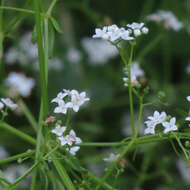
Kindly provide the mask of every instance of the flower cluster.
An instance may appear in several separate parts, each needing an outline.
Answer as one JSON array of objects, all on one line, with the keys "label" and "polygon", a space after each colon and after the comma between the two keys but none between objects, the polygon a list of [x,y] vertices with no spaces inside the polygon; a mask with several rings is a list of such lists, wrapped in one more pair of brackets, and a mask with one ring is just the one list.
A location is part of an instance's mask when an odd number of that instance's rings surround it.
[{"label": "flower cluster", "polygon": [[11,99],[7,98],[1,98],[0,105],[0,110],[1,110],[6,106],[12,110],[15,110],[18,106],[18,105],[14,103]]},{"label": "flower cluster", "polygon": [[183,29],[183,23],[179,21],[171,11],[160,10],[155,13],[151,14],[147,16],[147,20],[151,21],[162,22],[163,22],[166,29],[170,28],[174,30],[175,31],[179,31],[182,27]]},{"label": "flower cluster", "polygon": [[[74,131],[75,130],[70,130],[70,132],[66,135],[63,133],[66,132],[66,126],[61,126],[57,124],[55,128],[52,130],[50,131],[55,134],[56,134],[56,135],[60,142],[61,146],[63,146],[67,145],[68,147],[65,149],[67,150],[73,155],[77,154],[76,153],[80,148],[79,146],[75,146],[83,141],[78,137],[76,137],[76,135]],[[63,136],[64,135],[66,136]]]},{"label": "flower cluster", "polygon": [[[190,116],[189,116],[185,118],[186,121],[190,121]],[[190,96],[187,96],[187,101],[189,101],[190,103]]]},{"label": "flower cluster", "polygon": [[155,134],[155,128],[158,124],[162,124],[163,128],[164,126],[164,131],[162,132],[167,133],[171,131],[176,131],[178,129],[176,125],[176,118],[174,117],[171,118],[169,122],[167,120],[166,122],[167,116],[165,112],[158,113],[160,112],[156,111],[155,111],[153,115],[154,116],[149,116],[148,118],[149,120],[144,123],[148,126],[147,127],[145,130],[145,134]]},{"label": "flower cluster", "polygon": [[105,40],[107,40],[111,42],[116,42],[118,40],[123,40],[130,41],[135,39],[135,37],[140,36],[142,34],[147,34],[148,32],[148,28],[144,27],[144,23],[137,23],[135,22],[131,24],[127,24],[127,29],[122,27],[120,28],[116,25],[105,26],[101,29],[102,28],[96,28],[95,31],[95,35],[93,35],[93,38],[101,38]]},{"label": "flower cluster", "polygon": [[10,73],[9,73],[8,77],[5,81],[5,84],[10,87],[12,88],[10,90],[12,94],[16,94],[18,93],[22,95],[24,97],[26,97],[30,95],[31,91],[35,84],[35,83],[34,79],[30,78],[27,78],[24,74],[12,72]]},{"label": "flower cluster", "polygon": [[63,92],[58,93],[57,97],[52,100],[51,102],[54,102],[58,104],[58,106],[54,109],[54,113],[61,113],[66,114],[68,108],[72,108],[74,110],[72,111],[78,112],[79,109],[81,105],[83,105],[85,102],[90,100],[90,99],[86,97],[86,92],[82,92],[80,93],[76,90],[69,90],[63,89]]},{"label": "flower cluster", "polygon": [[[131,82],[132,86],[134,86],[138,84],[137,78],[142,77],[144,77],[144,72],[140,67],[138,62],[132,62],[130,74],[131,74]],[[129,78],[127,77],[123,77],[124,85],[124,86],[128,86]],[[125,73],[128,77],[129,73],[127,69],[126,70],[125,68]]]}]

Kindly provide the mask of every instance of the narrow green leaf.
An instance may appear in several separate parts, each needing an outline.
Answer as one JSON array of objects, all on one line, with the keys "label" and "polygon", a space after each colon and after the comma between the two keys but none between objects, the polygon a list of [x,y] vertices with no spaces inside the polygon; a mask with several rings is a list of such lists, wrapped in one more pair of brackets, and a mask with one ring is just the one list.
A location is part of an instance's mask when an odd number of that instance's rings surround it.
[{"label": "narrow green leaf", "polygon": [[55,29],[58,33],[63,34],[63,32],[56,20],[52,17],[50,17],[50,19]]},{"label": "narrow green leaf", "polygon": [[[59,160],[52,160],[54,165],[55,165],[55,167],[57,171],[64,183],[68,190],[76,190],[74,185],[71,180],[68,174],[67,173],[67,172],[64,167],[60,162]],[[56,156],[55,154],[54,156]]]}]

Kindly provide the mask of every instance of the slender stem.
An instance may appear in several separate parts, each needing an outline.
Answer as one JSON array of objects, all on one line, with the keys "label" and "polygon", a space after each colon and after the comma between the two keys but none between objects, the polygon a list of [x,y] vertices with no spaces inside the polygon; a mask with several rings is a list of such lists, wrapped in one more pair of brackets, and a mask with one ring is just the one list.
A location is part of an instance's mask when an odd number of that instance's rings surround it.
[{"label": "slender stem", "polygon": [[4,10],[2,9],[6,10],[15,11],[26,13],[33,14],[35,14],[35,11],[26,9],[18,8],[14,7],[2,6],[1,5],[0,9]]},{"label": "slender stem", "polygon": [[[153,135],[149,135],[136,138],[136,140],[134,144],[134,146],[151,143],[164,141],[170,139],[175,139],[177,135],[178,137],[179,138],[184,139],[188,139],[190,138],[190,134],[188,133],[183,133],[175,132],[177,133],[167,134],[162,134],[162,136],[160,136],[160,134]],[[96,147],[110,147],[125,146],[129,143],[132,138],[131,138],[126,141],[116,142],[107,143],[105,142],[95,142],[97,143],[89,142],[86,143],[84,142],[77,145],[83,147],[83,146]]]},{"label": "slender stem", "polygon": [[36,163],[24,173],[25,174],[20,177],[13,183],[6,188],[6,190],[10,190],[14,188],[15,188],[16,185],[20,182],[32,172],[34,168],[36,168],[39,163],[40,162]]},{"label": "slender stem", "polygon": [[[43,137],[42,134],[42,124],[40,124],[38,129],[37,138],[37,142],[35,156],[35,164],[38,163],[38,162],[40,158],[40,150],[42,138]],[[35,188],[36,184],[37,171],[37,167],[34,172],[34,174],[32,180],[31,188],[29,189],[34,190],[37,188]]]},{"label": "slender stem", "polygon": [[47,15],[51,15],[52,11],[56,4],[58,0],[53,0],[48,9],[47,14]]},{"label": "slender stem", "polygon": [[27,152],[12,156],[5,159],[0,160],[0,164],[3,164],[11,162],[19,159],[24,157],[28,157],[32,155],[33,153],[34,155],[34,151],[27,151]]},{"label": "slender stem", "polygon": [[143,99],[144,98],[140,97],[140,105],[138,118],[136,131],[135,134],[135,139],[137,137],[141,124],[142,117],[143,111],[143,106],[144,108],[143,103]]},{"label": "slender stem", "polygon": [[36,10],[35,19],[36,24],[37,38],[38,50],[38,54],[40,69],[40,78],[41,90],[42,96],[41,94],[42,99],[43,111],[43,118],[44,120],[47,115],[48,111],[48,104],[47,87],[47,82],[46,77],[47,79],[46,73],[46,69],[44,53],[42,29],[41,27],[42,25],[40,14],[40,1],[38,0],[34,0],[35,12]]},{"label": "slender stem", "polygon": [[185,149],[180,141],[179,137],[177,137],[175,133],[172,132],[172,133],[175,137],[179,145],[184,153],[185,156],[188,161],[189,157],[187,154],[187,153]]},{"label": "slender stem", "polygon": [[36,140],[30,136],[26,134],[11,126],[4,122],[0,121],[0,128],[1,128],[8,131],[9,132],[15,135],[29,143],[33,145],[36,145]]},{"label": "slender stem", "polygon": [[131,76],[131,67],[132,59],[133,55],[134,45],[131,45],[131,50],[129,60],[127,65],[128,71],[129,77],[128,75],[129,81],[128,85],[129,89],[129,96],[130,112],[130,118],[131,122],[132,136],[136,135],[135,134],[135,127],[134,116],[133,101],[132,89]]}]

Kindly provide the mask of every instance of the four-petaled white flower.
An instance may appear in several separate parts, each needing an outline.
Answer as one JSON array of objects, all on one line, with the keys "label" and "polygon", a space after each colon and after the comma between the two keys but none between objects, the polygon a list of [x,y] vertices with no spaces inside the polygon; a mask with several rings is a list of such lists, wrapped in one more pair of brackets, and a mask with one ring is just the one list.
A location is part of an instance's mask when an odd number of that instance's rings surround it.
[{"label": "four-petaled white flower", "polygon": [[78,112],[80,106],[86,102],[87,101],[89,101],[89,98],[86,98],[86,94],[85,92],[81,92],[80,95],[76,90],[72,90],[71,93],[71,102],[68,103],[68,107],[72,108],[75,112]]},{"label": "four-petaled white flower", "polygon": [[[78,112],[79,109],[81,105],[83,105],[85,102],[90,100],[90,99],[86,97],[86,92],[82,92],[80,93],[76,90],[69,90],[63,89],[63,92],[58,93],[57,97],[52,100],[51,102],[54,102],[58,104],[58,106],[54,109],[54,113],[61,113],[66,114],[68,108],[72,108],[74,110],[72,111]],[[65,97],[67,97],[65,101],[64,100]],[[65,102],[66,101],[68,102]]]},{"label": "four-petaled white flower", "polygon": [[82,142],[80,138],[78,137],[76,137],[76,135],[74,131],[75,130],[70,130],[69,134],[63,137],[59,137],[59,139],[61,143],[62,147],[63,146],[67,144],[70,146],[72,146],[74,144],[80,144]]},{"label": "four-petaled white flower", "polygon": [[59,100],[58,105],[54,110],[54,113],[61,113],[66,114],[68,106],[67,107],[68,103],[67,105],[63,100]]},{"label": "four-petaled white flower", "polygon": [[62,99],[67,95],[65,93],[61,92],[59,93],[58,93],[56,98],[52,99],[51,103],[52,102],[58,103],[64,100]]},{"label": "four-petaled white flower", "polygon": [[1,101],[8,107],[13,110],[14,110],[19,106],[13,102],[10,98],[1,98]]},{"label": "four-petaled white flower", "polygon": [[106,158],[102,159],[106,162],[113,162],[117,160],[119,158],[120,154],[115,154],[111,153],[108,158]]},{"label": "four-petaled white flower", "polygon": [[176,131],[178,129],[176,125],[176,118],[174,117],[172,118],[171,118],[169,122],[163,122],[162,125],[163,125],[165,129],[164,128],[164,133],[167,133],[171,131]]},{"label": "four-petaled white flower", "polygon": [[158,113],[160,112],[156,111],[155,111],[153,115],[154,116],[149,116],[148,118],[149,120],[144,123],[148,126],[147,127],[145,130],[145,134],[155,134],[155,129],[156,125],[163,123],[166,119],[167,116],[165,112]]},{"label": "four-petaled white flower", "polygon": [[50,131],[53,133],[57,135],[58,136],[62,136],[66,129],[66,126],[61,126],[57,124],[55,128],[52,130]]},{"label": "four-petaled white flower", "polygon": [[81,148],[78,146],[74,146],[70,148],[67,148],[67,150],[71,153],[69,154],[76,155],[76,152]]}]

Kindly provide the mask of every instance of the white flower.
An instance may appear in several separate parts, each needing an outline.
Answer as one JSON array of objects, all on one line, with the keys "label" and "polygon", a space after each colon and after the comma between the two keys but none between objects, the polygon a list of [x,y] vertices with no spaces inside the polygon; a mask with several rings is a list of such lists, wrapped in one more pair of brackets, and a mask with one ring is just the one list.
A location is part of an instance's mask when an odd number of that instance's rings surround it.
[{"label": "white flower", "polygon": [[106,162],[113,162],[117,160],[119,158],[120,154],[115,154],[111,153],[108,158],[106,158],[102,159]]},{"label": "white flower", "polygon": [[147,27],[144,27],[144,23],[138,23],[134,22],[131,24],[127,24],[127,28],[128,26],[131,30],[132,29],[133,32],[135,37],[137,37],[141,35],[143,32],[143,34],[147,34],[149,30],[148,29]]},{"label": "white flower", "polygon": [[[77,90],[69,90],[63,89],[64,93],[62,92],[58,93],[57,97],[52,100],[51,102],[54,102],[58,104],[58,106],[54,109],[54,113],[61,113],[66,114],[68,108],[72,108],[75,112],[79,112],[78,111],[81,105],[85,103],[87,101],[89,101],[89,98],[86,97],[86,93],[84,92],[79,93]],[[64,100],[63,100],[66,96],[70,96],[65,100],[67,101],[66,104]]]},{"label": "white flower", "polygon": [[71,92],[71,102],[69,103],[69,107],[71,108],[76,112],[78,112],[80,106],[86,102],[87,101],[89,101],[89,98],[86,98],[86,94],[85,92],[81,92],[80,95],[77,91],[73,90]]},{"label": "white flower", "polygon": [[52,99],[51,103],[52,102],[59,103],[61,101],[63,101],[63,98],[68,95],[62,92],[59,93],[58,93],[56,98]]},{"label": "white flower", "polygon": [[109,42],[98,39],[97,39],[86,38],[82,39],[81,43],[85,51],[87,52],[90,62],[96,64],[101,64],[105,63],[110,59],[116,57],[118,54],[118,49],[117,51],[116,47],[112,46]]},{"label": "white flower", "polygon": [[104,27],[102,28],[104,29],[96,28],[95,31],[95,35],[93,35],[93,38],[101,38],[105,40],[108,40],[109,39],[109,35],[107,33],[107,26],[106,26]]},{"label": "white flower", "polygon": [[148,127],[144,130],[144,134],[155,134],[155,127]]},{"label": "white flower", "polygon": [[10,73],[9,73],[8,77],[5,81],[5,84],[10,87],[14,89],[18,92],[24,97],[26,97],[30,95],[31,91],[35,84],[34,79],[30,78],[27,78],[24,74],[12,72]]},{"label": "white flower", "polygon": [[99,28],[95,29],[95,35],[93,35],[93,38],[101,38],[105,40],[107,40],[113,42],[114,42],[120,39],[127,40],[133,40],[134,38],[129,36],[129,31],[124,29],[125,28],[120,28],[116,25],[109,25],[111,26],[106,26],[101,29]]},{"label": "white flower", "polygon": [[182,27],[183,29],[183,23],[179,21],[171,11],[160,10],[155,13],[151,14],[148,17],[147,15],[147,20],[151,21],[162,22],[164,23],[165,28],[170,28],[174,30],[175,31],[179,31]]},{"label": "white flower", "polygon": [[153,115],[154,116],[150,116],[148,117],[149,121],[146,121],[145,124],[149,127],[153,125],[153,126],[157,126],[156,125],[164,122],[167,116],[165,112],[161,112],[161,114],[157,111],[155,111]]},{"label": "white flower", "polygon": [[187,96],[187,101],[189,101],[190,103],[190,96]]},{"label": "white flower", "polygon": [[65,126],[61,126],[57,124],[55,128],[52,130],[50,131],[53,133],[57,135],[58,136],[62,136],[66,129],[66,127]]},{"label": "white flower", "polygon": [[81,148],[78,146],[74,146],[69,149],[68,147],[67,149],[72,155],[76,155],[76,152]]},{"label": "white flower", "polygon": [[153,115],[154,116],[149,116],[148,119],[150,120],[146,121],[145,122],[146,126],[147,124],[147,128],[145,130],[145,134],[155,134],[155,129],[156,125],[157,125],[164,122],[165,121],[167,116],[165,112],[161,112],[161,114],[157,111],[155,111]]},{"label": "white flower", "polygon": [[59,139],[62,146],[69,145],[67,146],[70,146],[65,149],[70,152],[73,155],[77,154],[76,153],[80,148],[81,147],[75,145],[82,143],[81,142],[83,141],[78,137],[76,137],[76,135],[74,131],[75,130],[70,130],[69,134],[67,134],[67,135],[63,137],[63,136],[58,137],[58,139]]},{"label": "white flower", "polygon": [[59,100],[58,105],[54,110],[54,113],[61,113],[66,114],[67,113],[68,105],[69,104],[66,104],[63,100]]},{"label": "white flower", "polygon": [[0,102],[0,109],[1,111],[4,107],[4,104]]},{"label": "white flower", "polygon": [[146,27],[143,27],[142,29],[142,33],[147,34],[149,31],[150,30]]},{"label": "white flower", "polygon": [[63,137],[59,137],[60,142],[61,140],[61,145],[63,146],[67,144],[70,146],[72,146],[74,144],[80,144],[82,142],[80,138],[78,137],[76,137],[76,135],[74,131],[75,130],[70,130],[69,134]]},{"label": "white flower", "polygon": [[175,123],[176,123],[176,118],[174,117],[172,118],[171,118],[169,122],[164,122],[161,124],[165,127],[164,132],[165,133],[167,133],[171,131],[176,131],[177,129],[177,127]]},{"label": "white flower", "polygon": [[121,39],[129,41],[131,40],[135,40],[133,39],[135,38],[130,36],[130,32],[129,31],[124,29],[125,30],[121,30],[120,35],[121,35]]},{"label": "white flower", "polygon": [[127,28],[128,27],[134,30],[139,29],[140,30],[144,25],[144,23],[138,23],[134,22],[131,24],[127,24]]},{"label": "white flower", "polygon": [[8,107],[13,110],[15,110],[18,106],[18,105],[14,103],[11,99],[7,98],[1,98],[1,101]]}]

